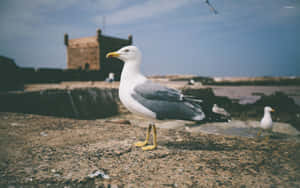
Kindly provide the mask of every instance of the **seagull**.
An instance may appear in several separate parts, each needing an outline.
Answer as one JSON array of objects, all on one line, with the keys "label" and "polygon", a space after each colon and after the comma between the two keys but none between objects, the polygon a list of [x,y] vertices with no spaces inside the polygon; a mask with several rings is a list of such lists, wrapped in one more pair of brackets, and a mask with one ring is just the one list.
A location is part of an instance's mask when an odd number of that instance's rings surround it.
[{"label": "seagull", "polygon": [[[108,53],[106,56],[108,58],[112,57],[120,59],[124,62],[124,66],[121,75],[119,90],[119,97],[124,106],[131,112],[150,119],[156,119],[160,120],[167,119],[175,119],[197,121],[201,121],[207,118],[200,105],[203,101],[192,96],[188,96],[184,95],[178,90],[166,87],[147,79],[140,71],[140,65],[142,61],[142,55],[139,49],[135,46],[125,46],[117,51]],[[142,147],[143,151],[157,149],[156,127],[154,123],[150,123],[148,127],[145,141],[134,143],[138,147]],[[153,145],[149,145],[147,146],[151,129],[153,130]]]},{"label": "seagull", "polygon": [[210,0],[204,0],[204,1],[209,7],[214,14],[218,14],[218,12],[212,5],[209,1]]},{"label": "seagull", "polygon": [[[271,112],[272,112],[276,111],[272,108],[268,106],[264,107],[264,115],[260,122],[260,128],[264,130],[271,130],[272,128],[272,123]],[[258,134],[259,137],[261,133],[261,129]]]},{"label": "seagull", "polygon": [[188,85],[194,85],[195,83],[196,82],[192,79],[191,78],[188,82]]},{"label": "seagull", "polygon": [[212,108],[212,110],[214,113],[224,115],[224,116],[229,117],[230,115],[225,109],[220,107],[216,104],[214,104]]}]

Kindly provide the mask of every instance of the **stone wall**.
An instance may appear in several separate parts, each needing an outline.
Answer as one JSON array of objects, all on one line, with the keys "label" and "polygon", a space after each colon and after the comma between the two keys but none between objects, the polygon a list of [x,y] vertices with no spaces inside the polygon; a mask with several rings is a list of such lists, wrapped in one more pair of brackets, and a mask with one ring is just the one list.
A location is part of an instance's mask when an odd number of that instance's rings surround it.
[{"label": "stone wall", "polygon": [[37,69],[29,68],[19,68],[17,73],[16,71],[15,76],[21,79],[24,84],[31,83],[57,83],[63,81],[102,81],[106,78],[105,74],[102,70],[98,71],[73,70],[54,69],[46,68]]},{"label": "stone wall", "polygon": [[72,69],[91,70],[100,70],[99,55],[99,47],[97,46],[95,47],[86,47],[74,48],[68,47],[67,51],[68,55],[68,69]]},{"label": "stone wall", "polygon": [[14,60],[3,56],[0,56],[0,91],[13,90],[23,88],[22,82],[20,77],[19,76],[19,69],[17,65],[15,64]]},{"label": "stone wall", "polygon": [[67,48],[67,65],[68,69],[79,70],[77,69],[86,70],[100,70],[99,51],[99,41],[97,37],[89,37],[74,39],[69,40],[67,34],[65,34],[65,44]]},{"label": "stone wall", "polygon": [[[58,83],[64,81],[104,81],[107,77],[108,71],[99,70],[99,71],[72,70],[57,69],[45,68],[36,69],[32,68],[22,68],[15,66],[3,66],[2,67],[0,63],[0,91],[19,90],[23,90],[24,84],[37,83]],[[117,76],[114,78],[117,80],[121,77]]]},{"label": "stone wall", "polygon": [[57,89],[37,91],[27,92],[14,92],[0,93],[0,111],[5,112],[16,112],[45,115],[65,117],[75,118],[82,119],[90,119],[110,117],[119,113],[119,105],[118,94],[117,89],[84,88],[82,89]]}]

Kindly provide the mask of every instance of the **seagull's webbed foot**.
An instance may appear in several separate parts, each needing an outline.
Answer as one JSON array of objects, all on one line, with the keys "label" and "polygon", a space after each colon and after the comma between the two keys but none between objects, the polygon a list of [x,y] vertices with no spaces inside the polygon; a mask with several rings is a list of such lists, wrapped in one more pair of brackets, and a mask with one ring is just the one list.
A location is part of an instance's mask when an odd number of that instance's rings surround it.
[{"label": "seagull's webbed foot", "polygon": [[136,142],[135,145],[137,147],[142,147],[148,144],[148,140],[143,141],[145,142]]},{"label": "seagull's webbed foot", "polygon": [[156,128],[155,124],[152,125],[153,129],[153,145],[142,147],[142,150],[145,151],[153,150],[157,148],[157,139],[156,141],[157,136],[156,132]]},{"label": "seagull's webbed foot", "polygon": [[148,126],[146,138],[144,142],[136,142],[135,145],[137,147],[142,147],[148,144],[149,136],[150,138],[150,133],[152,126],[152,124],[151,124]]},{"label": "seagull's webbed foot", "polygon": [[142,150],[145,151],[153,150],[158,146],[154,145],[152,145],[148,146],[142,147]]},{"label": "seagull's webbed foot", "polygon": [[[143,152],[144,151],[153,150],[157,147],[156,134],[156,128],[155,124],[150,124],[147,131],[147,135],[145,141],[143,142],[139,142],[135,143],[135,146],[140,147],[142,147]],[[154,145],[144,146],[148,144],[149,136],[150,138],[150,134],[152,127],[153,129],[153,144]]]}]

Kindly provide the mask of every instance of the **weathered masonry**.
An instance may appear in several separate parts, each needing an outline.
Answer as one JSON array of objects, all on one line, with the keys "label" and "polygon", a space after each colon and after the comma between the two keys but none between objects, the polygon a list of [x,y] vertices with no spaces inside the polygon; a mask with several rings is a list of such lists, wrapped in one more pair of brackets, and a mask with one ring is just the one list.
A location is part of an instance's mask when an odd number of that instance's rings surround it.
[{"label": "weathered masonry", "polygon": [[111,63],[107,63],[107,59],[105,57],[106,53],[117,50],[122,47],[128,45],[132,45],[132,37],[130,34],[127,39],[123,39],[102,35],[100,29],[97,30],[97,35],[92,37],[87,37],[74,39],[70,39],[67,33],[64,37],[64,42],[66,46],[67,50],[67,68],[75,70],[102,70],[105,72],[113,72],[119,74],[121,71],[123,63],[119,62],[120,63],[114,63],[120,60],[114,59],[110,59],[109,62]]}]

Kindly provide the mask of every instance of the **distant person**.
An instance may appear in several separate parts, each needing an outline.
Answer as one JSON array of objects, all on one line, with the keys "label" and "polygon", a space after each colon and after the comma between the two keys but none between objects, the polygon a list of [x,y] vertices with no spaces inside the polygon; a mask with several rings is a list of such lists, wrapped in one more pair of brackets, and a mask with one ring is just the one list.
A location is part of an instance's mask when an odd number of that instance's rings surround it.
[{"label": "distant person", "polygon": [[106,78],[106,82],[107,82],[111,83],[115,81],[114,73],[109,73],[108,77]]},{"label": "distant person", "polygon": [[195,83],[196,82],[192,79],[191,78],[188,82],[188,85],[194,85]]}]

